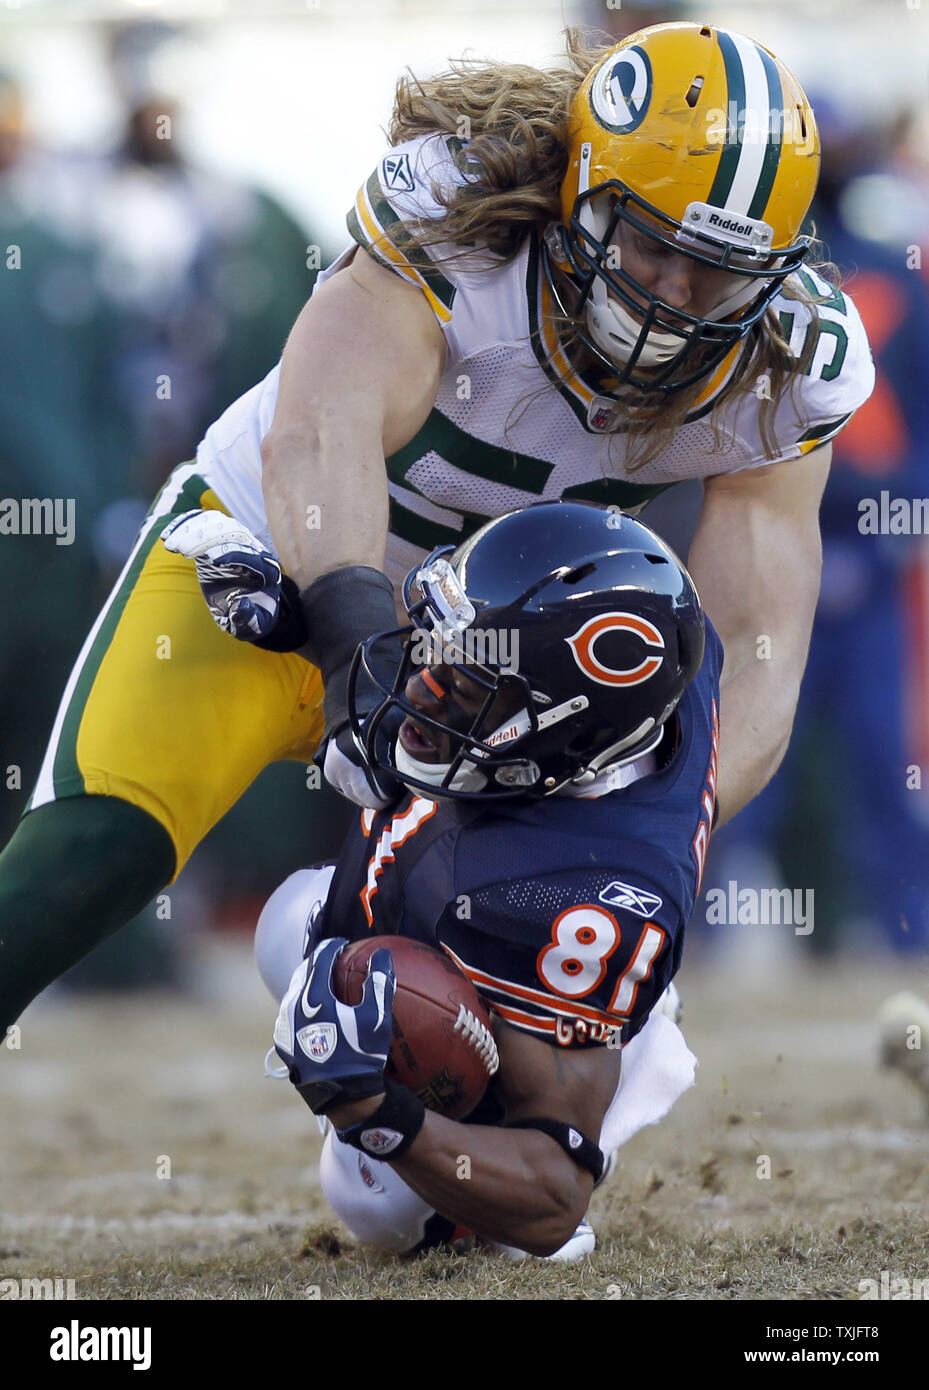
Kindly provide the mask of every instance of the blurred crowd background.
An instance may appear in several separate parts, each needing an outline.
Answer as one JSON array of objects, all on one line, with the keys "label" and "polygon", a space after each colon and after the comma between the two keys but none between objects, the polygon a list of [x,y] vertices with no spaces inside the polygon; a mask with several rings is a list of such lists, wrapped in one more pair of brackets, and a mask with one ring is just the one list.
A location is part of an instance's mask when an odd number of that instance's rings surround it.
[{"label": "blurred crowd background", "polygon": [[[0,639],[0,845],[27,802],[66,677],[155,492],[175,464],[192,456],[206,425],[273,366],[317,273],[345,244],[344,216],[382,149],[394,82],[406,65],[425,75],[466,51],[542,63],[556,56],[565,22],[619,37],[645,24],[686,17],[738,27],[772,48],[804,82],[818,115],[823,145],[823,176],[812,219],[868,327],[878,370],[876,393],[839,438],[823,511],[825,578],[791,752],[771,788],[716,838],[704,886],[798,887],[815,893],[815,931],[801,939],[787,926],[709,927],[699,903],[687,950],[763,966],[845,948],[925,955],[929,947],[929,537],[860,535],[858,505],[863,497],[929,498],[929,13],[917,0],[743,0],[743,4],[490,0],[290,0],[165,0],[0,0],[0,497],[75,498],[75,542],[59,547],[52,536],[0,536],[0,589],[6,600]],[[199,850],[171,894],[170,916],[151,908],[71,976],[72,985],[145,984],[183,977],[185,943],[196,931],[252,928],[264,899],[290,870],[336,852],[349,812],[325,790],[309,790],[304,766],[272,767]],[[644,514],[685,555],[701,500],[698,484],[667,493]]]}]

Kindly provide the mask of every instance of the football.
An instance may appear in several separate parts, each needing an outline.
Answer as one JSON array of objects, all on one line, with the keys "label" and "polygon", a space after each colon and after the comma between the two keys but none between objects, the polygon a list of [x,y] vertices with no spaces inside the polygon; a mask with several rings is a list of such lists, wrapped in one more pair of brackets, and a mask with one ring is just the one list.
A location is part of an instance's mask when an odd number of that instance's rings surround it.
[{"label": "football", "polygon": [[392,1012],[392,1042],[385,1075],[416,1093],[427,1108],[452,1119],[461,1119],[476,1107],[499,1063],[487,1009],[474,987],[445,953],[423,943],[397,935],[382,935],[347,945],[336,959],[333,981],[335,992],[344,1003],[356,1005],[360,1002],[371,954],[380,947],[391,951],[397,983]]}]

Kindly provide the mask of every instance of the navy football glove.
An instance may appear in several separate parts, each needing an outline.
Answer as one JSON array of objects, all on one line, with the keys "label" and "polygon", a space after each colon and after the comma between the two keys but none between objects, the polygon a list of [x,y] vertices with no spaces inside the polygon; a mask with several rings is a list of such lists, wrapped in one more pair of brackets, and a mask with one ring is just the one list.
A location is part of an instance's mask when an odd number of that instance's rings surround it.
[{"label": "navy football glove", "polygon": [[391,1012],[396,983],[390,951],[379,949],[372,954],[361,1003],[354,1007],[338,1001],[332,990],[332,974],[336,958],[348,941],[344,938],[331,938],[320,943],[295,971],[281,1005],[274,1031],[275,1049],[288,1067],[290,1080],[316,1115],[331,1107],[372,1097],[385,1090],[384,1072],[391,1043]]},{"label": "navy football glove", "polygon": [[168,550],[194,560],[202,592],[213,617],[222,630],[241,640],[255,642],[267,637],[277,627],[281,602],[282,574],[280,563],[243,524],[217,510],[192,510],[173,520],[162,532],[162,539]]}]

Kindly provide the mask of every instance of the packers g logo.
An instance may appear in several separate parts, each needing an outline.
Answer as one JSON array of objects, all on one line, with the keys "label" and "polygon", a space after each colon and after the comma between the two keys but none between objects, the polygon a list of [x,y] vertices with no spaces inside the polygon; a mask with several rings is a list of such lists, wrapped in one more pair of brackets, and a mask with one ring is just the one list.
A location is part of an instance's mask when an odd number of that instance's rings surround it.
[{"label": "packers g logo", "polygon": [[641,47],[635,46],[625,50],[615,57],[604,62],[594,78],[590,91],[590,103],[593,113],[601,125],[613,133],[628,133],[637,128],[648,111],[652,87],[652,71],[647,53]]},{"label": "packers g logo", "polygon": [[598,639],[608,632],[627,631],[635,634],[650,648],[657,648],[664,652],[665,643],[659,630],[649,621],[630,613],[614,612],[591,618],[581,626],[575,634],[564,639],[571,648],[575,660],[583,673],[596,682],[610,686],[624,687],[641,683],[653,676],[662,664],[663,655],[646,654],[637,666],[626,669],[617,669],[606,666],[597,657],[594,648]]}]

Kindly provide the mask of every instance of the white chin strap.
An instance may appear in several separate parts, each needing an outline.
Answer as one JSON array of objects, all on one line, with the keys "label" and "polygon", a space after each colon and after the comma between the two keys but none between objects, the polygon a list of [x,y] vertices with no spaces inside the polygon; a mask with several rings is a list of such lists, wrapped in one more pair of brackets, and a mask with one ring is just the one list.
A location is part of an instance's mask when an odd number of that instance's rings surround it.
[{"label": "white chin strap", "polygon": [[[592,339],[608,357],[620,364],[628,362],[639,339],[642,326],[621,304],[610,298],[606,286],[602,280],[597,279],[586,304],[586,321]],[[647,335],[636,364],[645,367],[655,367],[667,363],[684,347],[684,339],[671,334],[664,334],[651,329]]]},{"label": "white chin strap", "polygon": [[[623,306],[610,297],[603,280],[596,277],[584,310],[590,335],[601,351],[623,366],[629,360],[643,328]],[[660,367],[684,347],[684,341],[673,334],[659,334],[652,328],[637,359],[638,367]],[[601,243],[606,233],[606,211],[595,211],[591,203],[585,203],[580,218],[581,225]],[[578,192],[585,193],[590,186],[591,146],[584,143],[581,147]],[[613,246],[613,255],[619,269],[619,246]]]},{"label": "white chin strap", "polygon": [[[653,771],[655,767],[654,751],[664,736],[664,725],[654,728],[654,720],[649,719],[632,734],[601,753],[573,783],[561,788],[561,795],[595,797],[624,787]],[[451,763],[425,763],[408,752],[398,737],[394,749],[394,766],[401,777],[408,776],[445,791],[474,792],[483,790],[488,780],[487,775],[466,758],[446,787],[442,785]],[[528,713],[524,709],[504,721],[485,741],[492,746],[508,742],[528,730],[530,723]],[[567,701],[541,715],[540,726],[557,722],[566,716],[577,703],[576,699]],[[621,760],[622,750],[635,742],[641,745],[643,736],[652,727],[652,735],[646,747],[634,758]]]},{"label": "white chin strap", "polygon": [[[624,365],[630,358],[641,333],[642,324],[615,299],[611,298],[604,282],[597,277],[586,305],[586,320],[592,338],[609,357]],[[685,347],[686,338],[650,329],[637,360],[637,366],[655,367],[666,364]],[[749,305],[771,282],[766,279],[755,279],[747,282],[705,316],[706,320],[716,322]],[[618,245],[613,252],[616,267],[620,268],[620,251]]]},{"label": "white chin strap", "polygon": [[[593,340],[608,357],[620,364],[626,364],[639,341],[642,325],[620,303],[611,297],[603,280],[596,277],[585,308],[587,325]],[[652,330],[648,334],[636,363],[645,367],[660,366],[673,358],[685,344],[681,337]],[[602,242],[607,230],[607,213],[595,211],[591,203],[586,203],[580,221],[598,241]],[[580,192],[586,191],[589,178],[590,147],[586,145],[582,149]],[[613,252],[616,268],[620,267],[620,249],[614,245]]]},{"label": "white chin strap", "polygon": [[[394,765],[399,773],[412,776],[440,789],[451,763],[423,763],[407,751],[398,736],[394,750]],[[469,792],[482,790],[487,785],[488,778],[467,755],[445,790]],[[523,709],[505,719],[484,741],[492,747],[513,740],[529,730],[530,720],[527,710]],[[541,716],[540,727],[565,717],[568,712],[568,702]]]},{"label": "white chin strap", "polygon": [[[427,763],[413,757],[404,747],[398,737],[394,752],[394,764],[401,777],[405,775],[413,777],[432,786],[440,788],[450,767],[450,763]],[[448,790],[471,792],[481,790],[486,784],[486,776],[464,761],[448,785]]]}]

